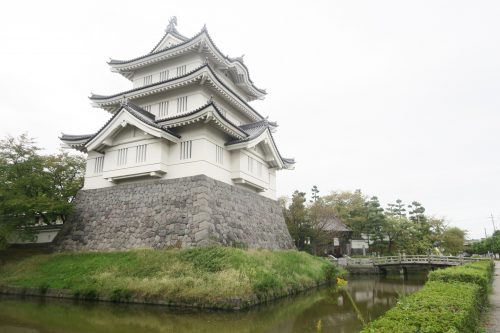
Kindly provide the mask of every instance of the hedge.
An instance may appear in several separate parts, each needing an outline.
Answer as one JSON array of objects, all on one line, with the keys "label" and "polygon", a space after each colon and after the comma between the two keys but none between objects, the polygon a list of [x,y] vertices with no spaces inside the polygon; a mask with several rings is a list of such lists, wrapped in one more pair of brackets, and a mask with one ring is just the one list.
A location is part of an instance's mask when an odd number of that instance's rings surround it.
[{"label": "hedge", "polygon": [[493,263],[490,261],[485,262],[479,262],[462,266],[451,267],[446,269],[433,271],[428,276],[429,281],[456,282],[474,283],[480,286],[483,297],[487,298],[487,292],[489,288],[492,276],[492,267]]},{"label": "hedge", "polygon": [[492,277],[493,262],[480,262],[459,267],[453,267],[432,272],[429,275],[429,280],[421,290],[409,296],[402,298],[395,307],[387,312],[383,316],[367,325],[361,332],[366,333],[385,332],[420,333],[470,333],[476,332],[479,325],[480,314],[487,298],[488,290]]}]

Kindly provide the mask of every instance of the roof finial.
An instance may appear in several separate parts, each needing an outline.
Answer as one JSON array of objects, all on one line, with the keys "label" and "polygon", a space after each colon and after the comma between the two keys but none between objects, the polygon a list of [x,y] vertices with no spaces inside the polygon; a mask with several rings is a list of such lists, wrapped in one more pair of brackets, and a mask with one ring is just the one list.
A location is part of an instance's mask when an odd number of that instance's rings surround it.
[{"label": "roof finial", "polygon": [[176,28],[175,27],[177,24],[177,20],[176,16],[172,16],[169,21],[169,23],[166,29],[164,30],[167,32],[176,32]]}]

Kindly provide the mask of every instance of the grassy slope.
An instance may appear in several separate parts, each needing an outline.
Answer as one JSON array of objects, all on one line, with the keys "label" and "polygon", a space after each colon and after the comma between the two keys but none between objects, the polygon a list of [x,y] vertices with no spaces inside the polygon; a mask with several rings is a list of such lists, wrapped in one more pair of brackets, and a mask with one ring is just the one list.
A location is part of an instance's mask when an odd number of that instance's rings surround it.
[{"label": "grassy slope", "polygon": [[245,250],[215,246],[214,247],[179,250],[167,250],[163,251],[145,250],[100,253],[96,252],[80,253],[68,253],[34,256],[15,263],[10,263],[0,269],[0,285],[46,289],[50,288],[69,289],[76,295],[92,298],[105,297],[117,300],[123,300],[130,297],[157,300],[163,300],[175,303],[185,303],[221,307],[228,298],[239,297],[246,301],[254,300],[255,296],[262,299],[283,295],[319,284],[335,277],[338,272],[326,260],[295,251]]}]

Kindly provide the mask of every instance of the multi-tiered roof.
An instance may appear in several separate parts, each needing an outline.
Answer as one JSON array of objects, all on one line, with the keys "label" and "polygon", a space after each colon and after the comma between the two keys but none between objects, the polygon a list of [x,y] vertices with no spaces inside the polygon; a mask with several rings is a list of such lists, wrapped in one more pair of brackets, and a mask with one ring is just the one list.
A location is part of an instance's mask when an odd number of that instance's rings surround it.
[{"label": "multi-tiered roof", "polygon": [[[170,21],[164,35],[150,53],[130,60],[120,60],[110,59],[109,64],[112,71],[119,73],[129,80],[133,80],[136,72],[166,61],[191,54],[203,55],[205,61],[198,66],[177,76],[165,78],[139,86],[129,90],[110,95],[102,95],[94,94],[90,96],[93,106],[101,108],[113,114],[110,120],[96,133],[85,135],[62,135],[61,139],[66,145],[84,152],[93,150],[100,151],[106,146],[104,134],[112,128],[122,117],[127,117],[152,134],[178,143],[182,136],[175,132],[177,128],[201,121],[212,124],[232,138],[225,143],[227,150],[246,148],[265,140],[266,152],[275,157],[269,163],[270,167],[279,168],[292,168],[295,160],[282,157],[278,150],[272,134],[277,126],[275,122],[270,122],[248,104],[252,100],[265,98],[266,91],[257,87],[250,78],[248,69],[243,61],[243,57],[232,58],[224,55],[216,46],[205,27],[192,38],[188,38],[179,33],[176,28],[177,21],[175,17]],[[183,87],[189,87],[195,85],[206,88],[249,121],[237,123],[227,117],[225,112],[212,97],[202,106],[174,116],[160,117],[148,111],[139,102],[149,96],[168,95],[170,91]]]}]

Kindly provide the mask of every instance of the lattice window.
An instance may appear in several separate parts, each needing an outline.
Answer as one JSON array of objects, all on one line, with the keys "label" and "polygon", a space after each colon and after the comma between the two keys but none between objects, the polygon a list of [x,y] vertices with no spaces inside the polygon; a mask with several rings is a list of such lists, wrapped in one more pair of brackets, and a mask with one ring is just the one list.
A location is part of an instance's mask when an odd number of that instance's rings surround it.
[{"label": "lattice window", "polygon": [[151,105],[147,105],[143,107],[143,109],[149,112],[151,112]]},{"label": "lattice window", "polygon": [[169,79],[169,70],[165,70],[160,72],[160,81],[164,81]]},{"label": "lattice window", "polygon": [[215,145],[216,149],[216,162],[219,164],[223,164],[223,148],[217,145]]},{"label": "lattice window", "polygon": [[141,163],[146,161],[147,151],[147,144],[143,144],[145,145],[140,145],[136,147],[136,163]]},{"label": "lattice window", "polygon": [[253,172],[254,170],[254,159],[252,157],[248,156],[248,170],[249,172]]},{"label": "lattice window", "polygon": [[119,166],[126,165],[127,163],[128,148],[121,148],[123,149],[118,149],[117,164]]},{"label": "lattice window", "polygon": [[163,101],[159,103],[159,116],[160,118],[168,116],[169,105],[169,101]]},{"label": "lattice window", "polygon": [[177,98],[177,113],[181,113],[187,111],[187,102],[188,96],[184,96],[184,97]]},{"label": "lattice window", "polygon": [[104,160],[104,156],[100,156],[95,159],[94,172],[96,174],[102,173],[103,169]]},{"label": "lattice window", "polygon": [[180,145],[180,158],[181,160],[190,159],[192,156],[192,140],[188,140],[190,141],[181,142]]},{"label": "lattice window", "polygon": [[144,86],[148,85],[152,83],[152,75],[147,75],[149,76],[145,76],[143,79],[143,84]]},{"label": "lattice window", "polygon": [[186,65],[184,65],[176,67],[176,72],[177,76],[181,76],[186,74]]}]

